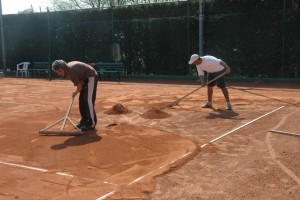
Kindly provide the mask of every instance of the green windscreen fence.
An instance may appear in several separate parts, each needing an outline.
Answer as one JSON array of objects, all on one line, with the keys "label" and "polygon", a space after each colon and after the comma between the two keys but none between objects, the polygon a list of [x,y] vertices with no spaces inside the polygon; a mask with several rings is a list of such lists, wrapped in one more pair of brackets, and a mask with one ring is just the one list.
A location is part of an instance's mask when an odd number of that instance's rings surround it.
[{"label": "green windscreen fence", "polygon": [[300,28],[299,7],[295,6],[297,1],[275,2],[270,0],[260,1],[228,1],[213,0],[204,2],[203,31],[203,45],[199,43],[199,1],[184,1],[168,3],[139,5],[135,6],[117,7],[100,10],[91,9],[70,11],[7,15],[3,15],[3,24],[6,50],[7,69],[14,71],[17,63],[24,61],[35,62],[50,62],[57,59],[62,59],[66,61],[77,60],[89,63],[102,62],[123,62],[127,74],[132,75],[140,74],[152,75],[190,76],[195,74],[195,69],[187,64],[191,54],[199,52],[199,46],[202,45],[204,53],[218,57],[227,63],[232,69],[231,77],[299,78],[300,62],[298,58],[300,54]]}]

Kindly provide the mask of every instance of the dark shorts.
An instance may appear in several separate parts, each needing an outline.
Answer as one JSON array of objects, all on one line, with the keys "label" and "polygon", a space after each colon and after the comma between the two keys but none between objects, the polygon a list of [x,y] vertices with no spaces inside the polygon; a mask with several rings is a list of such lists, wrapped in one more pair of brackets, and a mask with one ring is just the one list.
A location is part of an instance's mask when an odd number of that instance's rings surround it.
[{"label": "dark shorts", "polygon": [[[225,88],[226,86],[225,80],[225,76],[223,76],[214,81],[207,85],[209,86],[213,86],[217,85],[217,87],[221,88]],[[207,78],[208,78],[208,82],[209,81],[222,74],[225,72],[225,69],[222,70],[218,72],[212,73],[208,73]]]}]

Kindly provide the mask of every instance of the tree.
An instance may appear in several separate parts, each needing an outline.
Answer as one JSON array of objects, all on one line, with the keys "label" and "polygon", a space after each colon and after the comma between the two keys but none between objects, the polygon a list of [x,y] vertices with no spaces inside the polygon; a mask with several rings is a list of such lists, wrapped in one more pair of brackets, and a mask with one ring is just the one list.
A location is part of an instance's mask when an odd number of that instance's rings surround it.
[{"label": "tree", "polygon": [[117,6],[120,6],[128,4],[129,3],[125,0],[51,0],[51,4],[54,10],[58,10],[56,11],[63,10],[68,10],[85,9],[89,8],[100,9]]},{"label": "tree", "polygon": [[148,4],[153,3],[174,2],[180,0],[51,0],[51,4],[54,10],[59,11],[66,10],[87,9],[89,8],[100,9],[112,7],[128,5]]},{"label": "tree", "polygon": [[29,8],[22,11],[17,12],[20,14],[33,13],[34,13],[33,8]]}]

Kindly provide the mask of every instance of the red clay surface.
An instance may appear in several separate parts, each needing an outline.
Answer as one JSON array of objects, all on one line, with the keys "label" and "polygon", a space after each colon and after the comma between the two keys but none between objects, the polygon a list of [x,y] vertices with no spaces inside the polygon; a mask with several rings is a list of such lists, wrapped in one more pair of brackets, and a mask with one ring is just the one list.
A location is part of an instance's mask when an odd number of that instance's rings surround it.
[{"label": "red clay surface", "polygon": [[[299,84],[263,84],[229,83],[229,91],[233,107],[232,111],[224,111],[225,103],[220,90],[216,88],[214,94],[214,109],[204,109],[200,106],[206,99],[206,88],[201,89],[183,100],[176,106],[162,110],[158,108],[176,100],[198,87],[198,85],[163,84],[100,82],[95,106],[98,118],[97,130],[88,132],[82,136],[39,136],[39,131],[64,117],[70,104],[73,87],[72,82],[65,80],[55,80],[50,82],[45,80],[1,78],[0,110],[0,199],[51,199],[55,200],[76,199],[167,199],[299,199],[300,193],[300,137],[273,133],[268,130],[277,130],[299,134],[300,102]],[[69,117],[76,123],[79,119],[78,102],[76,97]],[[210,143],[213,139],[232,131],[232,133],[215,142]],[[71,124],[67,123],[64,131],[75,132]],[[50,129],[54,131],[60,131],[61,123]],[[273,112],[251,123],[251,121],[272,111]]]}]

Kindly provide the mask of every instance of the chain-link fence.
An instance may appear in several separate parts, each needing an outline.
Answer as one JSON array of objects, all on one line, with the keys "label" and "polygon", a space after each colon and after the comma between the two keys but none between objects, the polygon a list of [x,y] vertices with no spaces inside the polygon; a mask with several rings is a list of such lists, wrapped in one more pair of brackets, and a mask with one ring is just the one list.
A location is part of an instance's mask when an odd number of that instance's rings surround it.
[{"label": "chain-link fence", "polygon": [[[185,75],[191,75],[192,71],[187,63],[191,54],[199,52],[199,20],[199,1],[179,2],[122,7],[118,7],[102,10],[88,10],[9,15],[3,16],[3,22],[6,51],[6,69],[14,70],[17,63],[24,61],[34,62],[46,61],[50,62],[56,59],[64,59],[65,61],[78,60],[89,63],[98,62],[123,62],[128,74]],[[268,2],[270,4],[250,4],[244,3],[235,4],[231,1],[206,1],[203,5],[204,10],[203,43],[203,54],[210,54],[222,59],[232,68],[231,76],[240,77],[249,77],[298,78],[300,63],[297,57],[300,53],[300,23],[298,9],[292,4],[287,3],[283,4]]]}]

